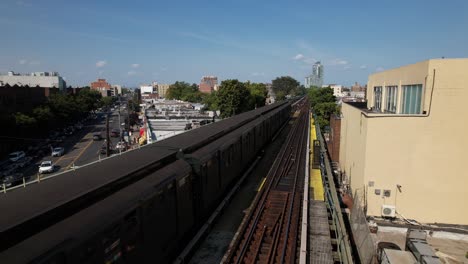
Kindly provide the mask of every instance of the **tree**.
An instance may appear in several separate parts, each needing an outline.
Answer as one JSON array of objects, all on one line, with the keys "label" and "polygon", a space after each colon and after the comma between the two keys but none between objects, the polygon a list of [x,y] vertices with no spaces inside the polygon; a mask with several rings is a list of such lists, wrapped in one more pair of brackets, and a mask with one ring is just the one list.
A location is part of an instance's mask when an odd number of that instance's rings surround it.
[{"label": "tree", "polygon": [[259,107],[261,107],[265,105],[267,94],[267,89],[265,84],[261,83],[252,83],[248,82],[244,84],[250,92],[249,108],[252,109]]},{"label": "tree", "polygon": [[[25,129],[30,129],[35,127],[37,123],[37,121],[35,118],[20,112],[17,112],[15,115],[15,120],[16,126]],[[26,130],[25,132],[27,133]]]},{"label": "tree", "polygon": [[218,100],[217,91],[213,91],[212,93],[208,94],[206,94],[203,98],[203,104],[205,105],[205,109],[208,110],[213,110],[211,111],[219,110],[219,104]]},{"label": "tree", "polygon": [[312,108],[314,108],[316,104],[326,102],[335,102],[336,100],[335,96],[333,94],[333,89],[329,88],[312,88],[308,89],[308,95],[310,104]]},{"label": "tree", "polygon": [[83,112],[89,112],[95,110],[101,106],[102,104],[102,94],[97,91],[92,90],[88,89],[81,89],[76,98],[77,103],[81,106],[82,106]]},{"label": "tree", "polygon": [[339,113],[339,109],[338,105],[334,102],[322,102],[324,103],[319,103],[315,106],[314,111],[316,115],[317,119],[316,120],[321,128],[323,128],[330,125],[329,124],[330,117],[332,114],[336,114]]},{"label": "tree", "polygon": [[117,100],[117,98],[109,96],[105,97],[102,97],[101,101],[103,106],[106,107],[111,107]]},{"label": "tree", "polygon": [[249,91],[246,87],[244,83],[240,82],[237,80],[226,80],[221,83],[220,88],[217,94],[218,105],[221,112],[221,117],[227,117],[235,115],[243,112],[249,110],[249,106],[248,103],[250,95]]},{"label": "tree", "polygon": [[294,95],[297,93],[297,89],[300,87],[300,83],[296,80],[293,78],[289,76],[281,76],[283,77],[279,77],[272,81],[272,88],[276,95],[277,97],[279,92],[283,92],[284,95]]},{"label": "tree", "polygon": [[176,82],[170,86],[166,94],[166,98],[171,99],[181,100],[191,102],[202,102],[203,100],[203,93],[201,93],[198,89],[198,85],[194,84],[190,85],[189,83],[176,81],[178,82]]},{"label": "tree", "polygon": [[336,99],[333,94],[333,90],[329,88],[312,88],[308,89],[308,96],[311,107],[316,116],[316,121],[323,130],[324,127],[329,125],[329,121],[331,114],[335,114],[339,112],[339,108],[336,103]]}]

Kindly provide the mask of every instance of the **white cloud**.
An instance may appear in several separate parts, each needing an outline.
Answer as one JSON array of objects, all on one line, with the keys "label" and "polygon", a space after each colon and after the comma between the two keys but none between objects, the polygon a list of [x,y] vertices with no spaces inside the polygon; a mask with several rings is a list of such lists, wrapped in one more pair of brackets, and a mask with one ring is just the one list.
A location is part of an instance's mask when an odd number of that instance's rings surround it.
[{"label": "white cloud", "polygon": [[96,62],[96,67],[99,67],[97,68],[105,66],[107,63],[107,61],[103,60]]},{"label": "white cloud", "polygon": [[135,71],[129,71],[128,70],[127,75],[132,76],[137,74],[137,72]]},{"label": "white cloud", "polygon": [[30,60],[29,65],[39,65],[40,63],[40,61],[31,61]]},{"label": "white cloud", "polygon": [[102,76],[104,72],[105,71],[99,71],[98,74],[100,76]]},{"label": "white cloud", "polygon": [[341,59],[332,59],[334,60],[330,61],[330,65],[334,66],[337,65],[345,65],[349,64],[349,62],[345,60]]},{"label": "white cloud", "polygon": [[346,70],[351,68],[351,66],[347,65],[343,68]]},{"label": "white cloud", "polygon": [[362,65],[361,64],[360,69],[367,69],[367,65]]},{"label": "white cloud", "polygon": [[265,73],[263,72],[254,72],[250,75],[255,76],[265,76]]},{"label": "white cloud", "polygon": [[131,67],[134,68],[139,68],[140,66],[140,64],[131,64]]},{"label": "white cloud", "polygon": [[377,67],[376,70],[378,72],[382,71],[385,69],[382,67]]},{"label": "white cloud", "polygon": [[304,59],[304,55],[302,54],[298,54],[292,58],[294,59],[292,60],[300,60]]},{"label": "white cloud", "polygon": [[27,60],[23,59],[22,58],[19,62],[19,64],[23,65],[27,63]]}]

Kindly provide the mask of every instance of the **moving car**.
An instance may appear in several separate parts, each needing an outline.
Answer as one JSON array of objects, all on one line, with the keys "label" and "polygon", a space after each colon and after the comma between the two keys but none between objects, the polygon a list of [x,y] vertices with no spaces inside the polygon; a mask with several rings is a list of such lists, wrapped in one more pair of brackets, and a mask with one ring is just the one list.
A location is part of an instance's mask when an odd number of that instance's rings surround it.
[{"label": "moving car", "polygon": [[10,161],[15,162],[19,160],[24,157],[25,157],[25,152],[23,151],[15,151],[17,152],[10,153],[8,157],[9,157]]},{"label": "moving car", "polygon": [[93,135],[93,139],[94,141],[98,141],[102,139],[101,133],[96,133],[94,134]]},{"label": "moving car", "polygon": [[57,147],[53,149],[52,154],[53,157],[58,157],[63,155],[64,153],[64,148],[62,147]]},{"label": "moving car", "polygon": [[54,168],[54,164],[53,166],[52,161],[44,161],[40,164],[39,169],[39,173],[43,174],[44,173],[49,173],[53,172]]}]

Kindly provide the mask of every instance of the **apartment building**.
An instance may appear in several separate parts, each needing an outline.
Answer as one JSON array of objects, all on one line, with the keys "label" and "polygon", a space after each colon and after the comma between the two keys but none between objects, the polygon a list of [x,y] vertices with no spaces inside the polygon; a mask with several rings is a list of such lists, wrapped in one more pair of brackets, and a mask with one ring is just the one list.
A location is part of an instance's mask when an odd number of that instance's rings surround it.
[{"label": "apartment building", "polygon": [[368,215],[407,218],[426,223],[468,224],[468,213],[465,203],[468,192],[468,173],[465,166],[468,162],[468,132],[468,109],[465,104],[468,97],[468,59],[433,59],[369,75],[367,89],[367,103],[343,103],[341,117],[341,133],[339,161],[341,170],[345,175],[353,194],[359,195],[366,205]]}]

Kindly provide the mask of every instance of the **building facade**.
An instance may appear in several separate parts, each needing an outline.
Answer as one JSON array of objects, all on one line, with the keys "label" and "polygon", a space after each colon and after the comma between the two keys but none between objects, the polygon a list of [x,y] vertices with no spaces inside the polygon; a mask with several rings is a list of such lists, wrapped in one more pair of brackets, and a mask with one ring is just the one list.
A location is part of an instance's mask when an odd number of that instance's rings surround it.
[{"label": "building facade", "polygon": [[149,85],[143,84],[144,85],[140,85],[140,88],[141,94],[149,93],[150,94],[157,93],[157,87],[156,89],[153,85]]},{"label": "building facade", "polygon": [[170,84],[158,84],[158,93],[160,97],[165,98],[166,96],[166,94],[170,86]]},{"label": "building facade", "polygon": [[318,61],[312,65],[312,74],[306,77],[305,80],[305,87],[307,88],[311,88],[312,86],[317,87],[322,87],[323,83],[324,71],[323,66],[320,61]]},{"label": "building facade", "polygon": [[114,95],[113,89],[110,84],[105,80],[107,79],[98,79],[97,81],[93,82],[92,82],[90,86],[91,90],[99,91],[102,95],[103,97],[112,96]]},{"label": "building facade", "polygon": [[200,83],[199,88],[200,91],[204,93],[210,93],[216,90],[214,89],[217,88],[218,82],[218,78],[215,76],[203,76]]},{"label": "building facade", "polygon": [[348,182],[352,193],[360,196],[364,200],[368,215],[404,217],[426,223],[468,224],[468,214],[464,202],[466,198],[468,182],[468,173],[466,172],[468,140],[468,123],[466,119],[468,112],[465,104],[468,97],[468,59],[433,59],[370,75],[368,80],[367,103],[343,103],[341,119],[340,168]]},{"label": "building facade", "polygon": [[20,86],[38,87],[47,88],[57,88],[62,91],[64,91],[66,87],[66,83],[60,75],[56,72],[34,72],[28,75],[19,74],[11,71],[4,75],[0,75],[0,86],[8,85],[11,86],[17,85]]},{"label": "building facade", "polygon": [[348,94],[343,91],[343,87],[342,85],[334,84],[329,84],[327,85],[322,85],[322,88],[329,88],[333,89],[333,95],[336,97],[342,97]]}]

